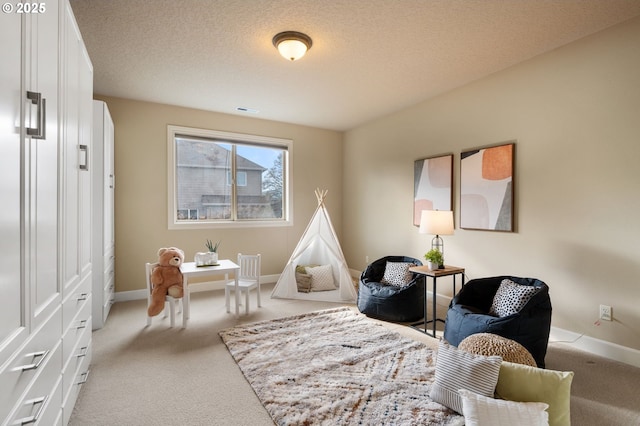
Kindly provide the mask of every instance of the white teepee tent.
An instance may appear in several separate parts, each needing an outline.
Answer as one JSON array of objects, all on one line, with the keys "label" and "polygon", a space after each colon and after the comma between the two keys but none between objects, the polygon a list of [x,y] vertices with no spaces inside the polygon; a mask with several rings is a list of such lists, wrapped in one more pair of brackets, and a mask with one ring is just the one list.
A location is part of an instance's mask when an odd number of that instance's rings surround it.
[{"label": "white teepee tent", "polygon": [[[324,203],[327,191],[316,189],[316,194],[318,201],[318,205],[314,214],[277,282],[271,294],[272,298],[306,299],[341,302],[356,302],[356,291],[352,280],[342,251]],[[337,285],[337,290],[322,291],[306,293],[298,291],[296,280],[295,271],[297,265],[331,265],[335,284]]]}]

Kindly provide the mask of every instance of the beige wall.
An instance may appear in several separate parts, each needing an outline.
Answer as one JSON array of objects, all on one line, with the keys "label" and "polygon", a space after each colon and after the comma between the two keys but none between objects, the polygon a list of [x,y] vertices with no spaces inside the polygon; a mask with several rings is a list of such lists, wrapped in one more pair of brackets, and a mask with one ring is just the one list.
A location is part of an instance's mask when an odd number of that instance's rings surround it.
[{"label": "beige wall", "polygon": [[[419,158],[454,153],[454,198],[456,225],[459,218],[459,163],[461,151],[516,139],[515,199],[516,233],[457,230],[453,236],[444,236],[446,263],[467,268],[468,278],[507,274],[536,277],[550,285],[553,308],[552,326],[640,350],[640,224],[640,48],[640,19],[636,19],[584,39],[408,109],[374,121],[346,133],[343,216],[343,249],[351,268],[362,269],[367,255],[371,260],[391,253],[422,257],[430,243],[430,236],[420,235],[412,225],[413,161]],[[599,304],[612,305],[615,320],[596,326]],[[439,285],[439,292],[451,294],[450,285]]]},{"label": "beige wall", "polygon": [[[237,252],[261,252],[264,257],[263,274],[280,274],[315,208],[315,187],[330,189],[327,204],[350,268],[360,270],[371,260],[391,253],[421,257],[429,246],[430,236],[420,235],[412,224],[413,162],[419,158],[454,153],[454,203],[458,222],[460,151],[516,139],[515,201],[516,233],[456,230],[455,235],[445,237],[446,263],[466,267],[468,279],[500,274],[538,277],[550,285],[553,308],[553,326],[640,350],[640,288],[639,229],[636,219],[640,210],[640,114],[640,18],[625,23],[413,107],[342,134],[337,132],[171,106],[98,96],[107,102],[114,118],[116,139],[116,290],[120,292],[144,288],[142,263],[155,259],[156,248],[171,245],[182,247],[189,258],[202,249],[205,238],[222,240],[221,256],[234,257]],[[188,126],[293,139],[294,227],[239,230],[168,231],[166,213],[166,124]],[[611,304],[615,321],[595,326],[599,304]],[[444,279],[437,292],[451,296],[450,286]]]},{"label": "beige wall", "polygon": [[[337,232],[341,231],[342,191],[342,134],[337,132],[165,105],[101,96],[95,96],[108,104],[115,125],[115,163],[116,185],[115,199],[116,253],[116,292],[144,289],[144,262],[156,260],[158,247],[175,246],[183,249],[188,260],[192,260],[195,252],[205,250],[205,239],[221,240],[219,252],[221,257],[235,259],[238,252],[263,254],[263,275],[280,274],[318,204],[313,190],[318,187],[329,190],[326,204]],[[293,140],[293,191],[294,227],[193,230],[167,230],[167,128],[168,124],[289,139]]]}]

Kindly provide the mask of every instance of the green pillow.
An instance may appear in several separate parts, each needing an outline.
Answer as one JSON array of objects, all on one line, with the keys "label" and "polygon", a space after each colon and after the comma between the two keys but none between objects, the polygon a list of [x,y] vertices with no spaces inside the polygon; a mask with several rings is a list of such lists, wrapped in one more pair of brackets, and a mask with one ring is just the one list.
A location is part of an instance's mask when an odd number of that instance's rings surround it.
[{"label": "green pillow", "polygon": [[308,265],[297,265],[295,269],[296,274],[297,273],[306,274],[306,267],[314,267],[319,266],[321,265],[314,264],[310,264]]},{"label": "green pillow", "polygon": [[570,371],[568,372],[549,370],[503,361],[501,365],[496,390],[496,396],[506,400],[521,402],[541,402],[549,404],[549,426],[570,426],[570,395],[571,385],[574,373]]},{"label": "green pillow", "polygon": [[312,283],[312,279],[311,275],[307,274],[304,274],[296,272],[295,275],[297,286],[298,293],[299,292],[309,293],[311,291]]}]

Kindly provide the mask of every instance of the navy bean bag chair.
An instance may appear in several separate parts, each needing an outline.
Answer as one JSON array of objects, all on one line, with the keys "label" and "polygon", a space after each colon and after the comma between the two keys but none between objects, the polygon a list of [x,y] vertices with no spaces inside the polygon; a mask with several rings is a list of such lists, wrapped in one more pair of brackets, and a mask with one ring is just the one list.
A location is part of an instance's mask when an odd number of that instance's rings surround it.
[{"label": "navy bean bag chair", "polygon": [[[548,286],[543,282],[534,278],[523,278],[510,276],[509,275],[469,280],[450,303],[445,322],[444,339],[455,347],[468,336],[478,333],[492,333],[518,342],[529,351],[540,368],[544,368],[550,330],[552,309]],[[505,279],[512,283],[503,284]]]},{"label": "navy bean bag chair", "polygon": [[[414,258],[403,256],[388,256],[379,259],[368,265],[361,275],[359,285],[357,305],[361,313],[371,317],[392,322],[410,322],[422,319],[424,315],[424,290],[425,282],[424,275],[409,273],[403,277],[395,275],[401,282],[395,282],[392,269],[399,270],[405,264],[421,266],[423,262]],[[388,262],[393,263],[387,268]]]}]

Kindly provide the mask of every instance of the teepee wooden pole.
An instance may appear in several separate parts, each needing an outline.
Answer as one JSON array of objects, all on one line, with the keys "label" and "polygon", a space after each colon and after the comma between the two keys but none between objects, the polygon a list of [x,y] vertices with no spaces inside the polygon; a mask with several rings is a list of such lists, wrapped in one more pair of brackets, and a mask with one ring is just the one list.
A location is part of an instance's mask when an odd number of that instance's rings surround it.
[{"label": "teepee wooden pole", "polygon": [[328,192],[328,190],[320,190],[318,187],[315,191],[316,197],[317,197],[318,205],[322,205],[324,201]]}]

